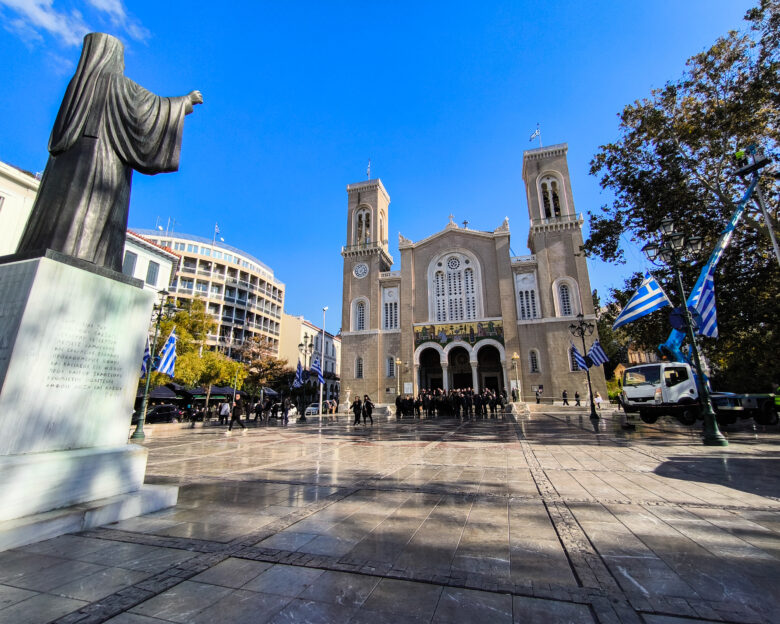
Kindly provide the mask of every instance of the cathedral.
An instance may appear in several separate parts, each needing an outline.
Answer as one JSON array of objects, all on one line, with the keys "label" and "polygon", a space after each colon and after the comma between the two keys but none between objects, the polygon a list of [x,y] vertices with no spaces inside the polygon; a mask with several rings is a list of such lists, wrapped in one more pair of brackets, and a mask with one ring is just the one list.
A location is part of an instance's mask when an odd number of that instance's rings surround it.
[{"label": "cathedral", "polygon": [[[530,221],[527,245],[531,255],[513,256],[510,251],[510,227],[507,219],[493,231],[480,231],[458,226],[451,218],[444,229],[416,242],[399,235],[400,269],[394,270],[388,244],[390,196],[379,178],[348,185],[347,240],[343,250],[342,359],[341,374],[344,397],[368,394],[375,403],[393,403],[397,394],[418,394],[421,389],[489,389],[511,393],[516,387],[520,400],[531,401],[539,389],[546,401],[560,400],[562,391],[587,397],[586,375],[573,358],[570,328],[578,314],[596,323],[586,260],[581,250],[583,218],[575,213],[567,162],[567,143],[525,151],[522,172]],[[603,368],[591,368],[593,391],[607,397]],[[587,348],[597,336],[587,338]]]}]

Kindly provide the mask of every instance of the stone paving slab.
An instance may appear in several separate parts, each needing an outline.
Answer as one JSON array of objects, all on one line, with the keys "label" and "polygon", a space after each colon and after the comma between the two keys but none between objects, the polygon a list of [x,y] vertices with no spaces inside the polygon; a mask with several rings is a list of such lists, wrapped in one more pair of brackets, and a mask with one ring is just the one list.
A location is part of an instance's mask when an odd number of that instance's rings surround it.
[{"label": "stone paving slab", "polygon": [[664,421],[627,431],[608,413],[595,427],[584,413],[549,408],[515,417],[470,421],[377,419],[375,426],[353,427],[348,419],[320,424],[250,427],[246,435],[226,437],[219,427],[176,430],[149,440],[148,481],[181,486],[178,506],[154,514],[0,553],[0,622],[159,624],[163,622],[630,622],[656,624],[691,622],[778,622],[780,595],[775,589],[780,571],[780,439],[777,428],[733,427],[728,449],[702,447],[698,432]]}]

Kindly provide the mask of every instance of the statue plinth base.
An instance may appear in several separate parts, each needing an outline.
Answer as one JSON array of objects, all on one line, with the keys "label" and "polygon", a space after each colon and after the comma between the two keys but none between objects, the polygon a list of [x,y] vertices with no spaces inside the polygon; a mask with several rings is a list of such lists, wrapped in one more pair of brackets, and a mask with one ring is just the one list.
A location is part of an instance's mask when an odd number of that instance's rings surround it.
[{"label": "statue plinth base", "polygon": [[[66,507],[82,506],[98,499],[127,498],[142,490],[148,450],[126,442],[154,295],[141,289],[136,280],[48,250],[43,257],[27,259],[11,256],[0,259],[0,476],[0,530],[4,535],[12,526],[23,526],[27,517],[60,509],[57,517],[68,517]],[[127,504],[120,514],[103,513],[108,522],[120,519],[133,504]],[[51,537],[50,523],[37,539]],[[36,541],[35,530],[28,531],[27,542]],[[143,513],[151,511],[146,504],[134,504]],[[171,495],[159,497],[170,504]],[[90,523],[102,516],[92,513]],[[0,538],[0,549],[9,542]]]}]

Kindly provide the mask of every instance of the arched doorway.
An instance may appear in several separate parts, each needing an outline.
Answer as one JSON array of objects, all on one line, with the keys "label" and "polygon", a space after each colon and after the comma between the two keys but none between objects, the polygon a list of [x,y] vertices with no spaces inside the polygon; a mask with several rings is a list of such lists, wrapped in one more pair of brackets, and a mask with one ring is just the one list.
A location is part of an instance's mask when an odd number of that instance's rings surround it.
[{"label": "arched doorway", "polygon": [[469,355],[466,349],[462,347],[457,347],[450,350],[448,357],[448,368],[451,381],[450,388],[455,389],[463,389],[470,388],[473,384]]},{"label": "arched doorway", "polygon": [[478,354],[478,373],[482,389],[486,388],[499,393],[503,388],[503,377],[500,354],[497,348],[491,345],[486,345],[479,350]]},{"label": "arched doorway", "polygon": [[439,351],[434,348],[426,348],[420,353],[419,360],[419,372],[420,378],[419,380],[420,388],[433,390],[443,388],[443,375]]}]

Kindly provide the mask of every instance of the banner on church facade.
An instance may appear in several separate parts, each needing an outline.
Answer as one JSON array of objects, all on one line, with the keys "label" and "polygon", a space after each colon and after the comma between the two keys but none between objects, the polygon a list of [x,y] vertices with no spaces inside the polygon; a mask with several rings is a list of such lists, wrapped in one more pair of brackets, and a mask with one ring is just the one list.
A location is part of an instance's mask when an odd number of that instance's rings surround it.
[{"label": "banner on church facade", "polygon": [[473,346],[477,341],[485,339],[494,339],[503,345],[504,341],[503,321],[499,320],[486,320],[475,322],[465,322],[438,324],[426,324],[414,326],[415,348],[427,342],[435,342],[443,346],[453,342],[461,341]]}]

